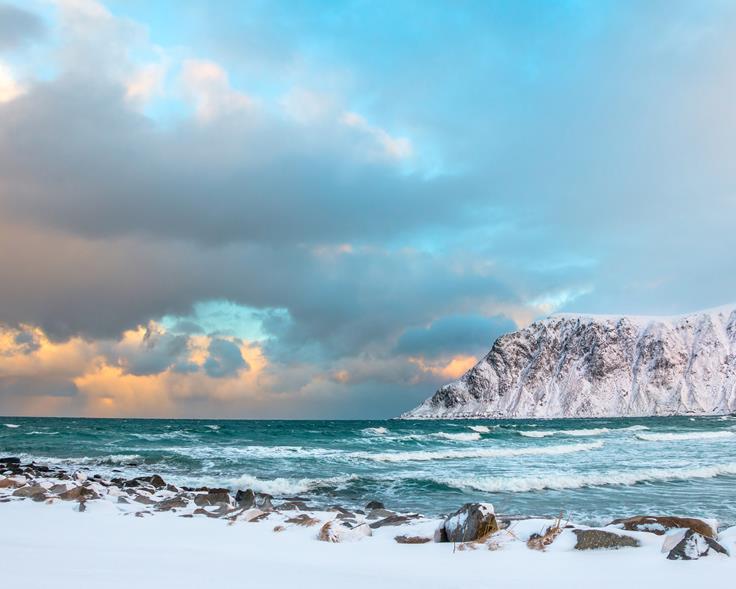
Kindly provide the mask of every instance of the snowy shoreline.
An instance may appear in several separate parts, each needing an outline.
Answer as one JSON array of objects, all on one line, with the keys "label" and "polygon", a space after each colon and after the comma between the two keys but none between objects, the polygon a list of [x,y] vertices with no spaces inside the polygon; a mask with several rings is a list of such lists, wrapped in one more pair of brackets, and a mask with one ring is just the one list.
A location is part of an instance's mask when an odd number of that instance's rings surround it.
[{"label": "snowy shoreline", "polygon": [[[631,574],[675,587],[708,580],[719,582],[736,574],[736,559],[720,553],[720,548],[736,556],[736,527],[718,530],[716,522],[692,519],[642,521],[591,528],[560,519],[510,518],[495,514],[490,504],[473,504],[444,519],[392,512],[375,501],[364,509],[350,511],[336,506],[326,511],[313,509],[299,498],[276,498],[244,489],[234,496],[224,489],[173,487],[156,475],[127,480],[110,480],[35,464],[27,465],[0,460],[0,552],[7,562],[15,563],[6,579],[24,580],[30,574],[37,586],[71,587],[83,580],[103,581],[113,588],[135,582],[138,587],[158,586],[161,573],[168,575],[169,586],[196,587],[216,581],[231,585],[246,570],[250,578],[278,587],[294,583],[301,587],[322,586],[326,580],[350,583],[352,587],[421,585],[429,587],[463,586],[488,576],[488,566],[508,577],[508,587],[543,581],[552,587],[574,585],[593,575],[599,587],[620,586]],[[683,554],[698,557],[704,550],[707,556],[696,563],[673,563],[670,551],[687,536],[691,539]],[[45,562],[48,566],[28,572],[33,562]]]}]

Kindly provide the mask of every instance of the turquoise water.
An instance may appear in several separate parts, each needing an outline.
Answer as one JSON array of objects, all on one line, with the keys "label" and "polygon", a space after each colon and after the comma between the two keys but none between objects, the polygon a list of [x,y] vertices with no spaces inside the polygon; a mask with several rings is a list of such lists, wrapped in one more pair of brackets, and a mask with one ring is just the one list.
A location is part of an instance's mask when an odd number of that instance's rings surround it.
[{"label": "turquoise water", "polygon": [[305,496],[320,505],[360,506],[375,498],[398,510],[414,510],[430,515],[445,513],[472,499],[494,502],[497,511],[510,514],[555,515],[561,512],[577,521],[599,523],[614,517],[644,513],[684,514],[718,518],[723,523],[736,523],[736,419],[731,417],[568,420],[378,421],[286,421],[77,419],[0,417],[0,455],[18,455],[24,459],[88,469],[91,473],[132,475],[157,473],[178,484],[227,486],[232,489],[249,487],[278,496]]}]

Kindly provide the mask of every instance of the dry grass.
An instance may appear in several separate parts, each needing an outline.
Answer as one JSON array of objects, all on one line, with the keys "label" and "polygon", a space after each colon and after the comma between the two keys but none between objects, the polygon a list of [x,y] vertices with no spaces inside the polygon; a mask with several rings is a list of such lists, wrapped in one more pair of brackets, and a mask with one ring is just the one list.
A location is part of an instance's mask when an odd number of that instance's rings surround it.
[{"label": "dry grass", "polygon": [[559,536],[568,522],[562,523],[563,514],[561,512],[554,525],[548,527],[543,534],[535,534],[531,536],[527,542],[528,548],[535,550],[544,551],[546,547],[553,543],[555,539]]}]

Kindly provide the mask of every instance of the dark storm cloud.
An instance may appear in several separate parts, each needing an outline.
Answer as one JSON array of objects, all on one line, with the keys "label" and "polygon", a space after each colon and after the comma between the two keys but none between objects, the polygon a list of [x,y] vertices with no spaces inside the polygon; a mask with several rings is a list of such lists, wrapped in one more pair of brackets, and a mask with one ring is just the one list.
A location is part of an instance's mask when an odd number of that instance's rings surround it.
[{"label": "dark storm cloud", "polygon": [[34,396],[71,397],[77,395],[78,391],[75,383],[71,380],[62,377],[44,376],[6,376],[0,375],[0,399],[6,397],[12,400],[13,397]]},{"label": "dark storm cloud", "polygon": [[241,370],[248,370],[249,366],[242,356],[240,349],[236,344],[228,340],[215,338],[210,341],[208,348],[209,355],[204,364],[204,370],[210,377],[219,378],[232,376]]},{"label": "dark storm cloud", "polygon": [[492,344],[500,335],[514,330],[518,327],[513,321],[503,316],[486,317],[475,315],[451,316],[442,317],[426,327],[410,328],[401,335],[396,347],[398,353],[432,358],[450,354],[463,354],[478,355],[485,354]]},{"label": "dark storm cloud", "polygon": [[35,14],[11,4],[5,3],[0,3],[0,51],[16,49],[43,37],[45,33],[45,26],[42,19]]}]

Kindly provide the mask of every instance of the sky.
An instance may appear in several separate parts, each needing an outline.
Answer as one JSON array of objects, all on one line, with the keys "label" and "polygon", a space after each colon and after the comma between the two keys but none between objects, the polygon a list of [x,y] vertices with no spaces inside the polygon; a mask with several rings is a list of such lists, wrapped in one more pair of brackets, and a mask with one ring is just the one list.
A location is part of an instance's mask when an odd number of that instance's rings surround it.
[{"label": "sky", "polygon": [[409,409],[480,360],[498,336],[555,312],[673,314],[736,302],[736,3],[716,0],[690,1],[298,1],[0,0],[0,414],[131,417],[386,418]]}]

